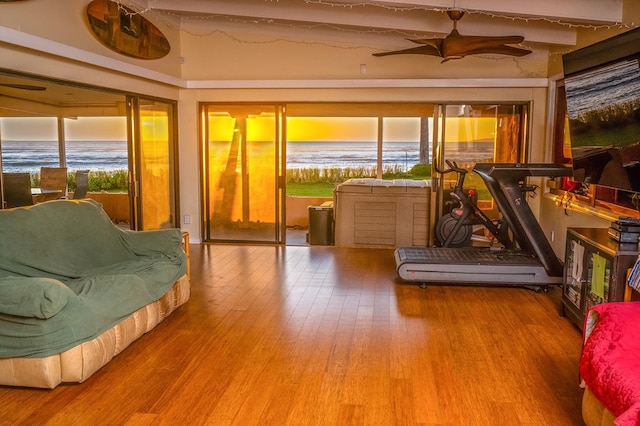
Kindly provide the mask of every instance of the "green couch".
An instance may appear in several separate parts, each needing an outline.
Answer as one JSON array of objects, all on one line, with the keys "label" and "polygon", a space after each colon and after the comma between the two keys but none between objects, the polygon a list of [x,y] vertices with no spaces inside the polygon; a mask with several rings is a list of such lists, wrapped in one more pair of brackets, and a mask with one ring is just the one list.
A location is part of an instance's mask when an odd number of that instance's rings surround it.
[{"label": "green couch", "polygon": [[53,387],[62,382],[82,382],[133,341],[152,328],[179,306],[187,301],[190,293],[187,272],[187,257],[182,245],[182,234],[178,228],[138,232],[122,229],[113,224],[98,202],[91,200],[59,200],[28,207],[0,211],[0,384],[18,386]]}]

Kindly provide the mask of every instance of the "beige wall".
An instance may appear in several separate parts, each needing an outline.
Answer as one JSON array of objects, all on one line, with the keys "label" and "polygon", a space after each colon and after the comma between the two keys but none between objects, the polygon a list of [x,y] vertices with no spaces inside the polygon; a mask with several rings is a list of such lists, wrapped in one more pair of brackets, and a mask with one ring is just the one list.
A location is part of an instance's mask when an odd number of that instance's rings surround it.
[{"label": "beige wall", "polygon": [[591,214],[586,213],[573,210],[565,210],[552,199],[546,197],[540,198],[541,207],[540,224],[555,253],[561,258],[564,258],[566,239],[566,229],[569,227],[586,227],[607,228],[612,220],[604,218],[599,218]]},{"label": "beige wall", "polygon": [[[378,51],[371,48],[345,45],[332,47],[321,44],[299,43],[288,41],[259,42],[255,43],[239,40],[252,40],[246,36],[238,36],[234,39],[222,34],[200,37],[183,34],[181,47],[184,60],[182,78],[189,80],[229,79],[234,80],[275,79],[304,79],[308,80],[343,79],[406,79],[429,78],[521,78],[546,77],[548,56],[546,50],[535,52],[523,58],[501,57],[467,57],[462,61],[449,61],[442,64],[440,58],[421,55],[402,55],[390,57],[373,57],[372,53]],[[366,64],[366,73],[361,75],[360,64]]]},{"label": "beige wall", "polygon": [[576,47],[569,49],[565,47],[558,47],[550,50],[548,75],[551,76],[562,74],[562,54],[587,46],[637,27],[640,17],[640,1],[636,0],[623,0],[623,21],[620,26],[609,28],[600,28],[597,30],[586,28],[578,30]]},{"label": "beige wall", "polygon": [[[3,3],[0,12],[0,26],[15,30],[31,35],[43,38],[67,46],[85,51],[94,52],[100,55],[130,64],[143,67],[148,67],[158,72],[164,73],[178,77],[180,73],[180,32],[172,29],[161,22],[152,21],[157,26],[169,40],[171,45],[171,52],[163,58],[151,61],[132,58],[121,55],[107,48],[98,41],[90,30],[86,16],[86,7],[90,0],[42,1],[32,0],[18,2]],[[36,63],[32,64],[32,72],[38,74],[48,73],[48,69],[40,66]],[[1,66],[13,68],[3,57]],[[93,83],[100,83],[95,79]]]},{"label": "beige wall", "polygon": [[324,203],[333,201],[333,197],[304,197],[286,196],[286,226],[291,227],[297,226],[300,227],[309,227],[309,206],[320,206]]}]

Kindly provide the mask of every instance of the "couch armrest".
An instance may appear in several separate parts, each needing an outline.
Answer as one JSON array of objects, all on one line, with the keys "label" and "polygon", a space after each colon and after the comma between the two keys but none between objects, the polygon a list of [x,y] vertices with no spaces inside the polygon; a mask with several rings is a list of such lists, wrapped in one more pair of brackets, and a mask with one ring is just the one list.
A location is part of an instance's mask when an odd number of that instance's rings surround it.
[{"label": "couch armrest", "polygon": [[184,253],[182,246],[182,242],[183,238],[181,230],[177,228],[166,229],[142,231],[122,230],[122,237],[125,244],[134,254],[143,256],[148,255],[155,255],[159,253]]}]

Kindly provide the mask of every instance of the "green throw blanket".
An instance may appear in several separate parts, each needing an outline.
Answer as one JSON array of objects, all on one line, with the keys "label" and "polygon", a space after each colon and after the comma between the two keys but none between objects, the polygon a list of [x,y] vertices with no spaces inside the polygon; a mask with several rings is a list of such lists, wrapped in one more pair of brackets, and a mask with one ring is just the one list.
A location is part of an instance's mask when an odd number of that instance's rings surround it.
[{"label": "green throw blanket", "polygon": [[114,225],[98,203],[92,200],[63,200],[38,204],[32,207],[0,211],[0,358],[15,357],[43,357],[59,353],[98,336],[140,308],[162,297],[175,282],[186,273],[187,260],[181,245],[182,237],[180,229],[170,229],[140,232],[124,230]]}]

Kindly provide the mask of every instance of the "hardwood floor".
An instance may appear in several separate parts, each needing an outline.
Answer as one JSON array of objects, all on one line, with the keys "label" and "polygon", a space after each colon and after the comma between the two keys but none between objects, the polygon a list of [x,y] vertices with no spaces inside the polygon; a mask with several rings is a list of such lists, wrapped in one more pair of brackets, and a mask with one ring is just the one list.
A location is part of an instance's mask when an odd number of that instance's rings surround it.
[{"label": "hardwood floor", "polygon": [[427,289],[397,282],[392,250],[347,249],[321,246],[302,247],[191,245],[192,297],[188,303],[124,351],[82,385],[61,385],[53,391],[0,387],[0,424],[7,425],[163,425],[167,424],[264,425],[581,425],[577,366],[581,345],[581,333],[558,313],[559,288],[542,295],[525,289],[452,286],[431,286]]}]

